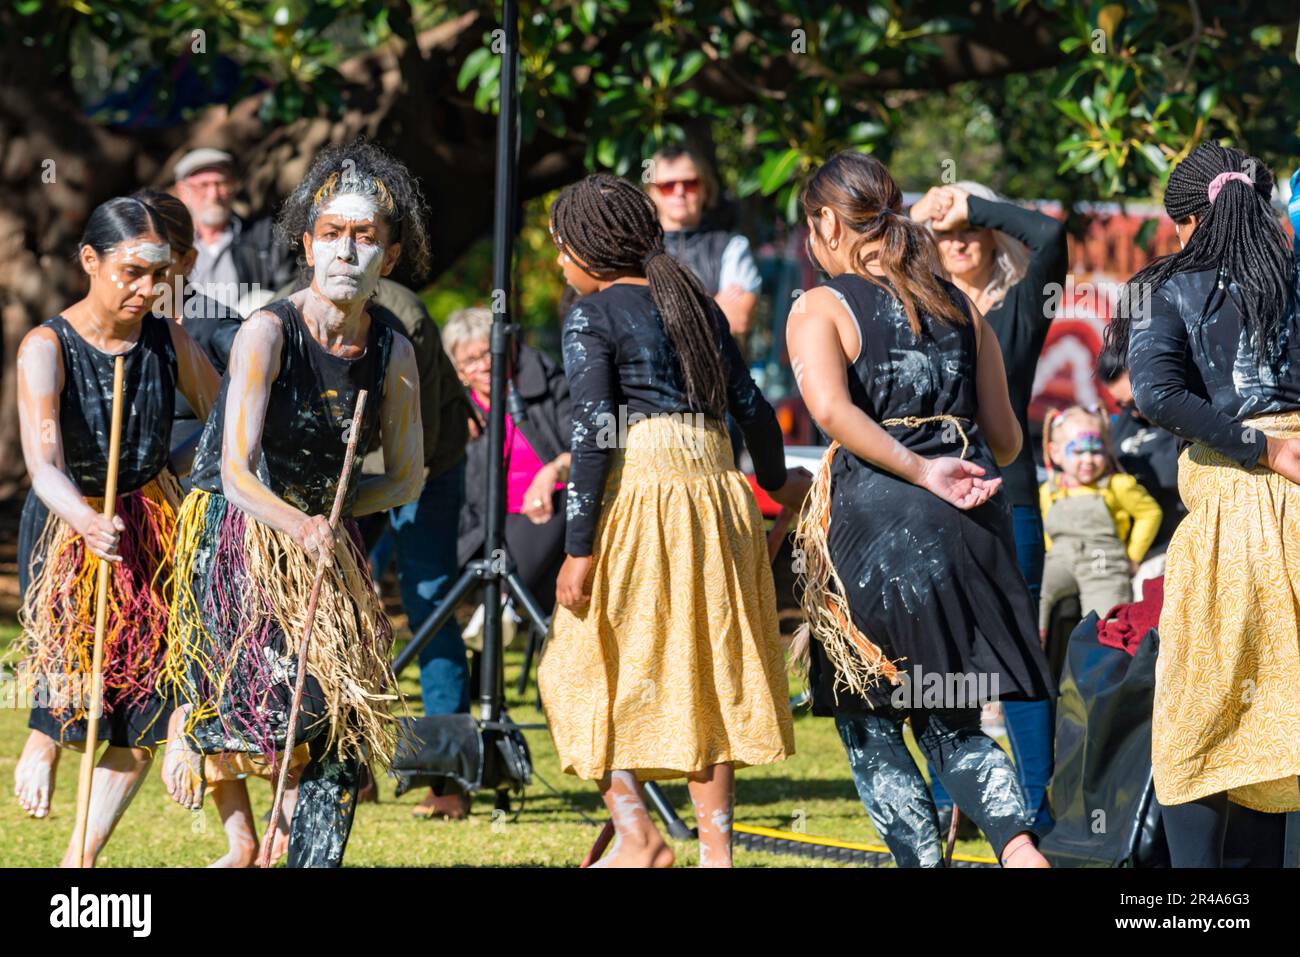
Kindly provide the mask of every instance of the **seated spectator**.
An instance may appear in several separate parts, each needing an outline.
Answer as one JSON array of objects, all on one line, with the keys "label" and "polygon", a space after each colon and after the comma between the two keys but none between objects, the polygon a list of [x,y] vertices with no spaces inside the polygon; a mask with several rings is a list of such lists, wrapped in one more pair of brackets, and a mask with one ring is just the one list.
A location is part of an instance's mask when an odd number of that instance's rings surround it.
[{"label": "seated spectator", "polygon": [[[555,580],[564,558],[564,491],[569,472],[571,430],[569,388],[561,366],[542,352],[520,344],[509,384],[505,437],[506,473],[506,545],[524,583],[546,613],[552,612],[555,600]],[[489,409],[492,360],[488,349],[493,316],[487,308],[470,308],[451,313],[442,331],[443,344],[484,420]],[[486,527],[486,495],[489,467],[487,442],[483,433],[473,439],[467,448],[466,501],[461,514],[458,555],[461,566],[482,553]]]},{"label": "seated spectator", "polygon": [[1161,507],[1162,521],[1155,538],[1134,579],[1134,601],[1140,600],[1142,584],[1147,580],[1163,575],[1166,549],[1175,529],[1187,512],[1178,490],[1178,459],[1182,441],[1170,432],[1150,422],[1138,410],[1133,401],[1128,372],[1121,358],[1105,348],[1098,357],[1097,374],[1102,387],[1121,408],[1112,421],[1110,437],[1115,456],[1121,468],[1133,476]]}]

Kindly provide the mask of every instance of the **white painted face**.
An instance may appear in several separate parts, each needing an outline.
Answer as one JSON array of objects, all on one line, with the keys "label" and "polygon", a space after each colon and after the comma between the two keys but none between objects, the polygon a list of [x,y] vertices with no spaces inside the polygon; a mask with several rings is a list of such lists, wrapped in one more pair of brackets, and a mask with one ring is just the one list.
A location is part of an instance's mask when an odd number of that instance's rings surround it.
[{"label": "white painted face", "polygon": [[333,302],[348,302],[369,297],[376,287],[383,264],[385,247],[379,242],[376,226],[377,207],[371,197],[352,193],[343,193],[333,197],[321,211],[320,217],[327,218],[326,225],[316,227],[318,235],[312,238],[314,286]]}]

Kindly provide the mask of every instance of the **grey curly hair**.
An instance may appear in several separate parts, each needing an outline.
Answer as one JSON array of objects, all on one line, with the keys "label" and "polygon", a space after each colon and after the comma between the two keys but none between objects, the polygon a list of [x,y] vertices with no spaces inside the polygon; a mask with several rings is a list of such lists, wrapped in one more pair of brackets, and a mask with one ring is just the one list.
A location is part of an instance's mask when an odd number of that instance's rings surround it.
[{"label": "grey curly hair", "polygon": [[283,240],[302,257],[302,235],[311,233],[319,211],[336,194],[355,194],[372,197],[391,232],[391,241],[401,243],[401,257],[407,264],[413,278],[421,278],[429,272],[431,252],[427,228],[429,209],[418,182],[404,164],[376,145],[360,137],[349,143],[329,145],[317,154],[302,182],[284,202],[277,220],[277,228]]}]

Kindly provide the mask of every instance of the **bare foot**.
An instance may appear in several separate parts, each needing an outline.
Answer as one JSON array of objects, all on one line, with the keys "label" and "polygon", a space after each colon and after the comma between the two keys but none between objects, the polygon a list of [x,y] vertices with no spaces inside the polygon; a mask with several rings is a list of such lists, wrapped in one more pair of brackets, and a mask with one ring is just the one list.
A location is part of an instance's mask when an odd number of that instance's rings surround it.
[{"label": "bare foot", "polygon": [[621,836],[616,836],[607,854],[597,861],[591,864],[590,868],[671,868],[675,861],[675,853],[656,832],[653,838],[643,844],[623,840]]},{"label": "bare foot", "polygon": [[257,843],[254,837],[250,840],[231,840],[226,854],[214,862],[208,865],[209,868],[250,868],[256,866]]},{"label": "bare foot", "polygon": [[1051,868],[1050,864],[1037,849],[1032,839],[1028,833],[1021,833],[1007,843],[1002,852],[1001,860],[1003,868]]},{"label": "bare foot", "polygon": [[48,814],[55,784],[56,770],[61,749],[53,739],[40,731],[32,730],[14,772],[15,793],[21,806],[31,817],[44,818]]},{"label": "bare foot", "polygon": [[182,731],[190,706],[186,705],[176,709],[171,717],[168,739],[162,764],[162,779],[169,794],[178,804],[190,810],[198,810],[202,808],[205,787],[204,772],[204,755],[191,748]]},{"label": "bare foot", "polygon": [[469,814],[470,800],[467,795],[459,794],[453,794],[438,796],[430,789],[424,800],[417,804],[411,813],[414,817],[427,819],[440,818],[451,820],[462,820]]}]

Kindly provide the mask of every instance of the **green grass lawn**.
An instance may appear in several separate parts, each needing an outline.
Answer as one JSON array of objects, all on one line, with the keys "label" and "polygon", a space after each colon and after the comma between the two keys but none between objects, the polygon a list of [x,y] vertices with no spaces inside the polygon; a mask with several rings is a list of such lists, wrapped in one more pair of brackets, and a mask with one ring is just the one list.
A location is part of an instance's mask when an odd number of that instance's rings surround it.
[{"label": "green grass lawn", "polygon": [[[477,797],[469,820],[458,822],[413,820],[410,812],[422,795],[414,791],[394,801],[392,780],[380,781],[381,803],[360,805],[345,860],[351,866],[576,866],[598,833],[582,816],[603,823],[603,808],[593,784],[560,773],[549,734],[539,730],[526,732],[537,773],[559,791],[558,797],[536,779],[517,818],[493,820],[490,797]],[[738,773],[736,820],[743,823],[790,830],[797,820],[808,834],[844,840],[879,843],[856,794],[833,722],[801,713],[795,719],[797,755],[782,764],[746,769]],[[157,761],[100,859],[100,867],[200,867],[219,857],[225,850],[224,833],[210,801],[195,815],[175,805],[163,790]],[[43,820],[29,819],[12,796],[12,773],[27,733],[26,712],[0,708],[0,778],[4,783],[4,798],[0,800],[0,867],[57,865],[72,829],[78,754],[68,751],[61,765],[51,814]],[[513,684],[522,660],[519,652],[507,653],[508,703],[513,720],[523,723],[542,721],[530,688],[526,701],[514,697]],[[836,866],[737,848],[737,866]],[[257,814],[268,810],[272,791],[267,783],[254,779],[249,785]],[[669,783],[664,790],[685,817],[690,807],[684,784]],[[674,843],[679,866],[697,863],[697,850],[692,842]],[[403,677],[403,688],[414,709],[420,705],[413,667]],[[983,841],[961,841],[958,853],[991,854]],[[15,625],[0,621],[0,646],[13,639]]]}]

